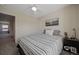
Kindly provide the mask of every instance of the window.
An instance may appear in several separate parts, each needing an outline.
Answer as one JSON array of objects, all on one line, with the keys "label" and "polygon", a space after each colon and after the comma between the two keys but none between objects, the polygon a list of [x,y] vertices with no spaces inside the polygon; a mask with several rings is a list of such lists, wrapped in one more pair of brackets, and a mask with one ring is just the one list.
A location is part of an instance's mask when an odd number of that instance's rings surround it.
[{"label": "window", "polygon": [[5,21],[0,21],[0,34],[8,34],[9,32],[9,22]]},{"label": "window", "polygon": [[2,25],[2,28],[8,28],[8,25]]},{"label": "window", "polygon": [[4,25],[3,23],[2,27],[2,31],[8,31],[8,25]]}]

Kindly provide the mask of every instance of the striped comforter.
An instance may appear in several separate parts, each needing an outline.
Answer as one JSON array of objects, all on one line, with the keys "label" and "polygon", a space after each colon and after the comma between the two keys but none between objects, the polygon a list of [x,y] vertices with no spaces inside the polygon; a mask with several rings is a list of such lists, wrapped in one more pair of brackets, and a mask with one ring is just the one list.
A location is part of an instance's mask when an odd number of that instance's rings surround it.
[{"label": "striped comforter", "polygon": [[19,39],[18,42],[18,43],[21,47],[26,55],[59,55],[61,53],[62,47],[62,37],[58,36],[52,36],[44,34],[32,34],[34,35],[25,36]]}]

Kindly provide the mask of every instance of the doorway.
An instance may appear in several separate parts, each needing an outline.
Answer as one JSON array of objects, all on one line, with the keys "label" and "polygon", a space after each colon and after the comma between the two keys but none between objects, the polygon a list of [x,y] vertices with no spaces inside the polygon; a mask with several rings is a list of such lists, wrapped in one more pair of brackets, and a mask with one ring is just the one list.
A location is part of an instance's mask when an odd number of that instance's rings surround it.
[{"label": "doorway", "polygon": [[3,43],[4,45],[4,43],[12,41],[15,42],[15,16],[5,14],[1,13],[0,14],[0,43]]}]

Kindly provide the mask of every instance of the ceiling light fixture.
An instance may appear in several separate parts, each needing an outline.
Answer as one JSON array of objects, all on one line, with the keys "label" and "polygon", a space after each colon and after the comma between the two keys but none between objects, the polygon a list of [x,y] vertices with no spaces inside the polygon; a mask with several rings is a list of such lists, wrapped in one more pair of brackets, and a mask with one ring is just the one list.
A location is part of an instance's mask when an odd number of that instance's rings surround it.
[{"label": "ceiling light fixture", "polygon": [[36,7],[32,7],[33,12],[34,11],[37,11],[37,8]]}]

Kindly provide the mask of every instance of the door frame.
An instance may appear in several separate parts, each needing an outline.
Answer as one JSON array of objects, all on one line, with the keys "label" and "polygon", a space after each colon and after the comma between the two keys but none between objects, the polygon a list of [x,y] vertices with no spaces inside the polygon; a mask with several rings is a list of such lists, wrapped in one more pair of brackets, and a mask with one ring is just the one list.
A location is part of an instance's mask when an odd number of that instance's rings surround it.
[{"label": "door frame", "polygon": [[12,26],[13,30],[12,28],[13,32],[13,36],[10,38],[13,38],[14,43],[15,41],[15,16],[6,14],[4,13],[0,13],[1,14],[7,17],[9,17],[7,16],[11,17],[13,28]]}]

